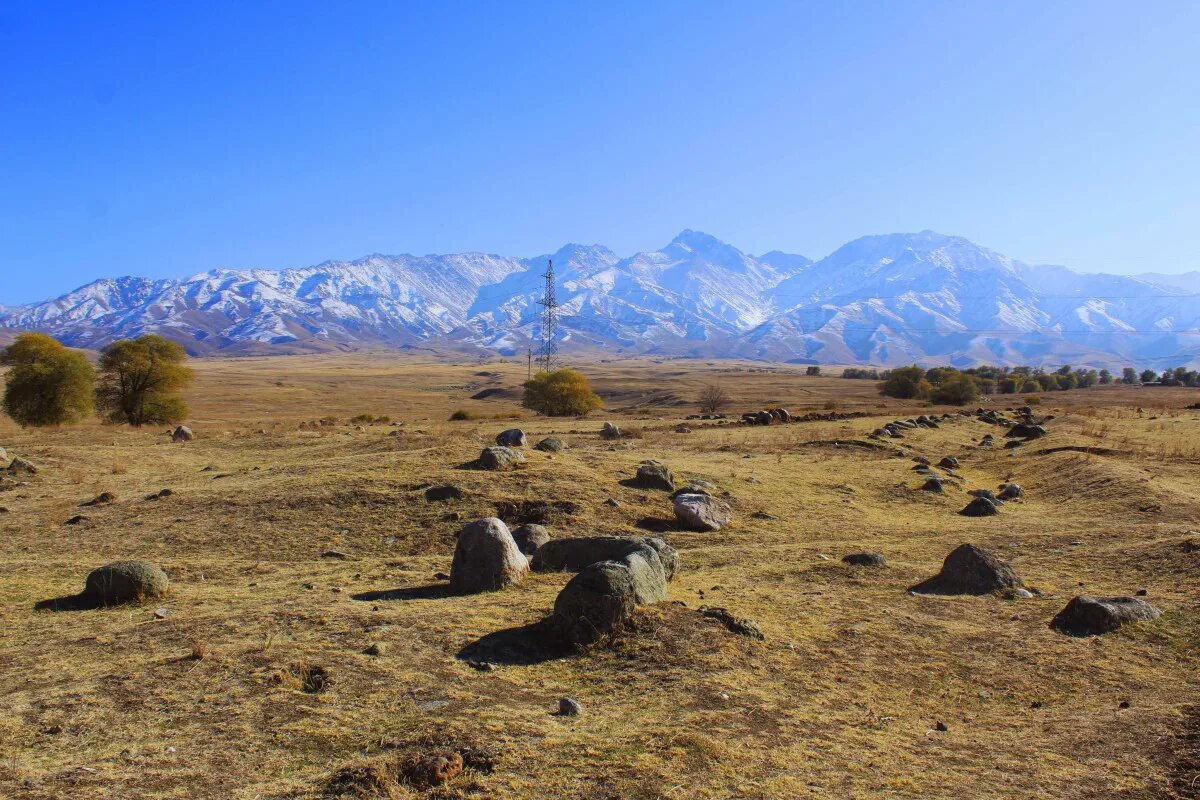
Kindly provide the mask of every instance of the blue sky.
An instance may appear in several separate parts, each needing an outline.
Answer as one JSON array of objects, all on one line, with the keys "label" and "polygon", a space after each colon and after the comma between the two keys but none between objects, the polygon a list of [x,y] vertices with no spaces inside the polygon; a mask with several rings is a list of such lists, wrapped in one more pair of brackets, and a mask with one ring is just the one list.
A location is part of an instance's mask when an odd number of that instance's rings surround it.
[{"label": "blue sky", "polygon": [[478,3],[5,3],[0,12],[0,304],[43,299],[105,275],[180,276],[215,267],[287,267],[372,253],[487,251],[528,257],[570,241],[607,244],[621,254],[662,246],[684,227],[708,231],[752,253],[776,248],[818,257],[862,234],[929,229],[961,235],[1023,260],[1115,272],[1200,270],[1200,3],[1096,2]]}]

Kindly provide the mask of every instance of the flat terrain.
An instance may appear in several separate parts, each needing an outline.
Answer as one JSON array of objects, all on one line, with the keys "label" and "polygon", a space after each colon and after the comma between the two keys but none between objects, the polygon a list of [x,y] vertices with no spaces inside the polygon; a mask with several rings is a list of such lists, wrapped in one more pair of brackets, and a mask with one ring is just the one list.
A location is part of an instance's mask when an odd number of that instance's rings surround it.
[{"label": "flat terrain", "polygon": [[[994,427],[967,417],[872,448],[853,445],[884,421],[929,410],[878,397],[873,382],[803,376],[803,367],[651,360],[584,363],[607,407],[586,419],[507,418],[517,414],[524,362],[443,363],[383,354],[200,361],[190,398],[195,442],[174,445],[162,430],[88,425],[27,432],[0,418],[0,445],[41,468],[0,492],[0,795],[27,798],[320,798],[324,797],[557,798],[1172,798],[1200,796],[1200,532],[1200,412],[1183,409],[1200,398],[1197,390],[1109,387],[1042,395],[1049,436],[1014,450],[976,446]],[[510,522],[546,514],[553,536],[658,533],[681,552],[682,566],[667,603],[640,608],[630,631],[580,653],[543,648],[525,627],[545,617],[569,576],[532,574],[522,586],[482,595],[449,597],[435,573],[448,571],[456,533],[464,523],[502,510]],[[964,541],[993,549],[1043,594],[1031,600],[907,595]],[[161,563],[173,579],[169,597],[143,606],[73,611],[34,610],[36,602],[76,593],[90,569],[126,557]],[[708,479],[733,508],[734,524],[714,534],[674,531],[668,495],[621,485],[648,457],[668,463],[678,479]],[[1071,638],[1052,631],[1047,623],[1076,593],[1132,594],[1142,589],[1163,617],[1096,638]],[[728,388],[736,414],[777,402],[793,412],[862,411],[869,417],[762,427],[694,423],[690,434],[674,430],[710,380]],[[371,784],[371,776],[402,759],[447,748],[467,753],[465,773],[437,790]],[[499,431],[516,423],[536,439],[555,432],[571,446],[555,456],[531,450],[522,468],[497,474],[464,468]],[[988,518],[962,517],[967,488],[994,488],[1007,479],[1021,483],[1027,496]],[[922,491],[910,457],[957,456],[963,483],[941,496]],[[766,639],[741,637],[697,612],[701,605],[721,606],[760,625]],[[864,549],[884,552],[890,565],[874,570],[843,565],[841,556]],[[423,488],[451,482],[465,489],[463,500],[430,504]],[[614,443],[598,438],[601,422],[611,419],[633,436]],[[580,718],[553,715],[562,695],[584,704]],[[104,490],[117,496],[108,506],[80,507]],[[347,420],[365,412],[393,422],[358,425]],[[457,407],[488,418],[447,422]],[[983,404],[1002,410],[1020,399],[999,397]]]}]

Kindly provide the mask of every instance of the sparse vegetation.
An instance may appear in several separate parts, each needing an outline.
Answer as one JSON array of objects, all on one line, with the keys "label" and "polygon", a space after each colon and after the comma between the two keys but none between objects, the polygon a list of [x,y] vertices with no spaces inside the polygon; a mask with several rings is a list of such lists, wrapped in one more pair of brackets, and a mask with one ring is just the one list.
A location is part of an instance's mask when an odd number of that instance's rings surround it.
[{"label": "sparse vegetation", "polygon": [[23,427],[56,426],[79,421],[89,416],[93,408],[94,370],[82,353],[68,349],[52,337],[35,333],[24,333],[0,353],[0,365],[8,367],[3,403],[5,413]]},{"label": "sparse vegetation", "polygon": [[148,424],[178,423],[187,417],[188,407],[178,393],[192,382],[193,372],[185,363],[187,356],[183,346],[156,335],[147,335],[134,340],[120,340],[105,348],[99,362],[100,379],[96,394],[97,407],[109,422],[127,424],[137,427]]},{"label": "sparse vegetation", "polygon": [[729,407],[732,401],[729,395],[722,386],[710,383],[705,385],[701,390],[698,400],[700,412],[710,414],[718,413]]},{"label": "sparse vegetation", "polygon": [[567,367],[549,372],[540,372],[524,384],[525,392],[523,406],[547,416],[581,416],[601,407],[602,402],[592,389],[586,377],[579,371]]}]

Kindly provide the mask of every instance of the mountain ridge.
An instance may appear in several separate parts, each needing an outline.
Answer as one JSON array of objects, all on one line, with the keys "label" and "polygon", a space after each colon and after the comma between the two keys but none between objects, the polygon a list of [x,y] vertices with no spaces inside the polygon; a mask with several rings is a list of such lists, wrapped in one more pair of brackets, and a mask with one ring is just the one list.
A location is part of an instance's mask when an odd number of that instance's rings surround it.
[{"label": "mountain ridge", "polygon": [[522,354],[538,337],[546,261],[555,261],[561,350],[597,349],[613,353],[884,365],[908,363],[1069,363],[1111,367],[1129,364],[1157,367],[1200,364],[1200,297],[1188,290],[1195,275],[1142,277],[1077,272],[1061,266],[1026,264],[962,238],[929,231],[861,236],[818,260],[773,250],[756,257],[709,234],[687,228],[660,249],[621,257],[603,245],[566,244],[554,253],[526,259],[480,252],[425,256],[372,254],[350,261],[328,260],[312,266],[279,270],[218,268],[179,279],[101,278],[52,300],[0,308],[0,330],[43,330],[76,347],[100,347],[116,339],[154,332],[182,342],[195,355],[432,345],[454,350]]}]

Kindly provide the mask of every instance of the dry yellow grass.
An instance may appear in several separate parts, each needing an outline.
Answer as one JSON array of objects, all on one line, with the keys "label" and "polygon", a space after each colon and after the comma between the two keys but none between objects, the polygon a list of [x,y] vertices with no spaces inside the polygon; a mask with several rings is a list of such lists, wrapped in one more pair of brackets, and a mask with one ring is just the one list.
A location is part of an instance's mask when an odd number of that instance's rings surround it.
[{"label": "dry yellow grass", "polygon": [[[872,382],[802,376],[803,368],[648,360],[584,364],[610,410],[587,420],[524,419],[531,438],[560,433],[572,447],[555,457],[532,451],[524,469],[496,474],[461,469],[508,421],[446,422],[456,407],[489,417],[519,411],[510,391],[471,401],[479,390],[519,386],[524,363],[448,364],[412,356],[346,355],[199,362],[192,401],[196,442],[173,446],[162,431],[87,426],[34,433],[0,419],[0,444],[43,467],[27,484],[0,493],[0,675],[0,796],[39,798],[315,798],[359,788],[363,797],[618,798],[1135,798],[1195,796],[1196,688],[1200,554],[1186,550],[1200,507],[1196,443],[1200,413],[1180,411],[1197,396],[1188,390],[1116,388],[1045,395],[1040,412],[1056,414],[1049,437],[1014,451],[973,446],[990,427],[970,419],[912,433],[902,443],[927,456],[957,455],[969,489],[1016,479],[1028,497],[983,520],[958,517],[967,495],[921,493],[909,459],[829,442],[857,438],[912,408],[877,397]],[[729,493],[736,523],[715,534],[665,532],[683,558],[670,603],[641,609],[631,631],[612,643],[565,657],[529,646],[520,629],[546,615],[567,575],[533,575],[522,587],[471,597],[444,597],[433,574],[448,569],[455,531],[508,500],[574,501],[580,510],[552,519],[553,536],[642,533],[671,516],[666,495],[620,486],[643,458],[661,459],[681,477],[705,478]],[[948,550],[967,540],[996,550],[1046,596],[1027,601],[909,596],[905,588],[936,571]],[[89,569],[128,556],[158,561],[173,577],[170,597],[146,606],[70,612],[34,611],[35,601],[78,592]],[[722,381],[742,411],[777,402],[792,410],[868,411],[876,417],[765,428],[697,426],[691,434],[672,431],[704,383]],[[1073,594],[1140,590],[1165,612],[1161,620],[1090,640],[1063,637],[1046,625]],[[430,791],[390,782],[397,760],[447,747],[469,748],[466,772],[447,787]],[[762,626],[764,642],[739,637],[695,612],[701,604],[722,605]],[[861,548],[884,552],[891,566],[878,572],[847,568],[839,558]],[[495,671],[477,671],[461,657],[484,652],[479,640],[509,647]],[[609,444],[596,436],[602,418],[641,429],[641,438]],[[469,493],[462,502],[427,504],[422,487],[453,482]],[[564,694],[584,703],[582,718],[552,716]],[[344,421],[360,413],[389,416],[401,425],[352,426]],[[1110,448],[1109,455],[1038,451],[1065,446]],[[111,505],[78,507],[103,490],[118,495]],[[332,416],[342,422],[300,431],[299,424]],[[348,561],[320,557],[329,548],[348,553]]]}]

